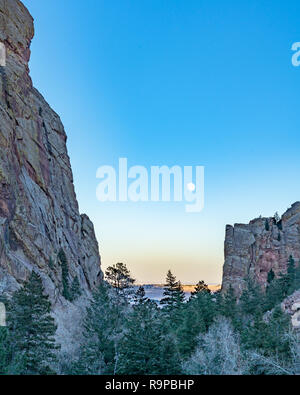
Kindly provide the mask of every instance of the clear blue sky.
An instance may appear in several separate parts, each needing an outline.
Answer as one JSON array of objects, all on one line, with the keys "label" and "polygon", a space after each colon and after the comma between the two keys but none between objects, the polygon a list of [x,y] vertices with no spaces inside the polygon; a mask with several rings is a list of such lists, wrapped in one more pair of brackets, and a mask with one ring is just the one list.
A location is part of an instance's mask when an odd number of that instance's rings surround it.
[{"label": "clear blue sky", "polygon": [[[220,282],[223,262],[223,246],[226,223],[247,222],[261,214],[265,216],[283,212],[293,202],[300,199],[299,175],[300,171],[300,121],[299,114],[300,92],[300,69],[291,65],[291,45],[300,39],[300,1],[258,0],[229,1],[219,0],[23,0],[35,19],[36,35],[32,44],[31,73],[35,85],[61,117],[68,135],[68,147],[75,179],[75,185],[81,211],[87,213],[94,222],[104,266],[121,261],[125,262],[140,282],[162,282],[168,269],[172,269],[182,281],[191,283],[200,279],[213,283]],[[96,200],[95,190],[98,182],[95,176],[97,168],[102,165],[116,164],[119,157],[127,157],[130,165],[204,165],[206,169],[206,206],[201,214],[186,214],[181,204],[126,203],[102,204]]]}]

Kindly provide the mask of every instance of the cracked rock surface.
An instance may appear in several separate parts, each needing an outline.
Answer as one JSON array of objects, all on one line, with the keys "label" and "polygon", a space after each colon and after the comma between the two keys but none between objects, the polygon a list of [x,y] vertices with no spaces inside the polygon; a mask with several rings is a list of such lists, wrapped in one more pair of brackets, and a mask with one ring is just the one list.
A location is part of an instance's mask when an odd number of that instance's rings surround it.
[{"label": "cracked rock surface", "polygon": [[[0,42],[4,43],[6,48],[6,67],[0,67],[0,293],[10,294],[17,289],[33,270],[37,271],[42,277],[45,289],[50,298],[58,327],[57,338],[65,350],[71,349],[78,333],[76,332],[91,290],[102,280],[99,251],[93,225],[86,215],[80,215],[74,188],[72,172],[66,145],[66,133],[59,117],[50,107],[39,92],[33,86],[29,74],[30,44],[34,34],[33,18],[23,4],[18,0],[0,0]],[[61,247],[67,256],[70,284],[77,275],[83,295],[73,304],[62,297],[62,279],[61,266],[57,256]]]}]

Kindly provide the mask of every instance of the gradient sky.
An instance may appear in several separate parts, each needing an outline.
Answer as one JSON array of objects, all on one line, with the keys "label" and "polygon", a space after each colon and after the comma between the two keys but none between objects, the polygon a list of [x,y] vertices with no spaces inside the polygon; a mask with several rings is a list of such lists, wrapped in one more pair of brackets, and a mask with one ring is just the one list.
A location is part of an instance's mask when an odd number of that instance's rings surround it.
[{"label": "gradient sky", "polygon": [[[31,74],[35,85],[62,119],[68,135],[68,147],[74,174],[76,191],[81,211],[87,213],[94,222],[104,268],[113,263],[125,262],[139,282],[163,282],[169,267],[184,283],[193,283],[201,279],[213,284],[221,281],[225,227],[227,223],[248,222],[259,215],[270,216],[277,211],[281,214],[294,202],[300,199],[300,134],[299,101],[300,68],[291,66],[292,44],[300,40],[300,1],[270,0],[187,0],[23,0],[35,19],[36,35],[32,43]],[[205,210],[199,214],[186,214],[181,203],[101,203],[96,200],[96,169],[103,165],[116,165],[119,157],[127,157],[130,165],[195,165],[205,165]]]}]

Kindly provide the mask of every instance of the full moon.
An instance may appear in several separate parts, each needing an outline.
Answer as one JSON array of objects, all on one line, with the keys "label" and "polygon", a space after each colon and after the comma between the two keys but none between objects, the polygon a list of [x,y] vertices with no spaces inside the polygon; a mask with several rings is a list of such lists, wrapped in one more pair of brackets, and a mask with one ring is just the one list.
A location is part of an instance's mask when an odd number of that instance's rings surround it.
[{"label": "full moon", "polygon": [[196,184],[190,183],[187,185],[187,187],[190,192],[194,192],[196,188],[195,185]]}]

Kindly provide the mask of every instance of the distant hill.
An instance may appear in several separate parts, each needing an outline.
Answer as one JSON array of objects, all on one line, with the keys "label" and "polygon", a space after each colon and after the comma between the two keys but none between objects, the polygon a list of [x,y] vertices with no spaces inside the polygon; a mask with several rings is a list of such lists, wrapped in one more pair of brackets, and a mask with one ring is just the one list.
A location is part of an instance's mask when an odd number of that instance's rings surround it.
[{"label": "distant hill", "polygon": [[[146,296],[150,299],[155,301],[159,301],[162,299],[163,295],[164,288],[164,284],[143,284],[144,290],[145,288]],[[187,298],[189,298],[191,293],[195,289],[195,285],[183,285],[183,289],[185,293]],[[213,285],[208,285],[210,290],[213,292],[215,292],[221,289],[221,285],[217,285],[211,284]],[[139,285],[134,288],[138,288]]]}]

